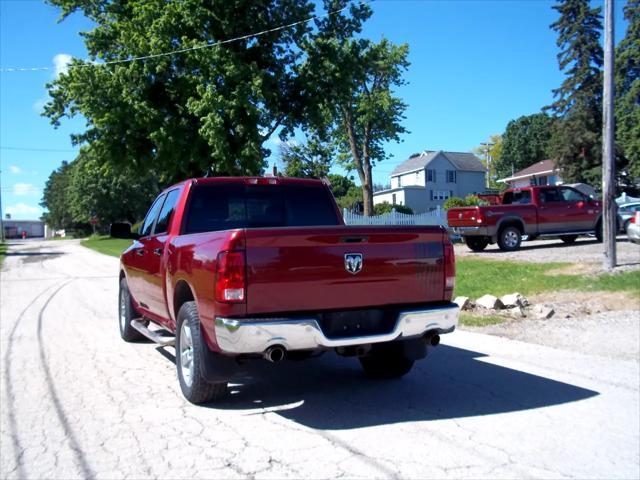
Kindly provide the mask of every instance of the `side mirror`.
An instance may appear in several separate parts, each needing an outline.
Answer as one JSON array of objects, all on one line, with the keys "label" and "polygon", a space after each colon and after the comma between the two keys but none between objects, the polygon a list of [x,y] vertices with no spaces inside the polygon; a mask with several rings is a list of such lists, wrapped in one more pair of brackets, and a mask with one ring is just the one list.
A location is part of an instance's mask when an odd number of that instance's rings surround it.
[{"label": "side mirror", "polygon": [[131,225],[128,223],[112,223],[110,226],[110,235],[112,238],[129,239],[138,239],[140,235],[132,233],[131,229]]}]

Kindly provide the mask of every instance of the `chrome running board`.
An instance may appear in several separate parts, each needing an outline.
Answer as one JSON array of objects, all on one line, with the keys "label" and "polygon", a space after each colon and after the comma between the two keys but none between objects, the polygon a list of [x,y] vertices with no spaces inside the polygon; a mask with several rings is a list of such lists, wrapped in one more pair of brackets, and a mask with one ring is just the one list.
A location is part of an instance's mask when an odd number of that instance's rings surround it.
[{"label": "chrome running board", "polygon": [[175,346],[175,336],[166,336],[161,334],[162,331],[155,330],[151,330],[145,325],[141,319],[135,319],[131,321],[131,326],[147,338],[156,343],[162,346]]}]

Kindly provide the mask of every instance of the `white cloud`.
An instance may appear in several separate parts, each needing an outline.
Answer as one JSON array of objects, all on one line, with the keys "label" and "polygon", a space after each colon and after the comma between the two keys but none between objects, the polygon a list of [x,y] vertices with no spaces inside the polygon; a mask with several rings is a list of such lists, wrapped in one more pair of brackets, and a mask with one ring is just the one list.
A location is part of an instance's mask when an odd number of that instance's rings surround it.
[{"label": "white cloud", "polygon": [[31,206],[24,203],[19,203],[16,205],[8,206],[5,208],[5,212],[13,216],[18,215],[28,215],[32,216],[35,215],[39,215],[43,212],[40,208]]},{"label": "white cloud", "polygon": [[19,174],[24,173],[22,169],[20,167],[13,165],[11,165],[8,167],[10,172],[13,174]]},{"label": "white cloud", "polygon": [[68,66],[72,59],[71,55],[63,53],[59,53],[53,57],[54,70],[54,74],[56,78],[61,74],[67,72]]},{"label": "white cloud", "polygon": [[48,101],[48,97],[44,97],[37,100],[33,103],[32,107],[34,111],[38,114],[42,114],[44,107]]},{"label": "white cloud", "polygon": [[40,193],[40,189],[33,184],[25,183],[17,183],[13,185],[13,194],[17,196],[37,195]]}]

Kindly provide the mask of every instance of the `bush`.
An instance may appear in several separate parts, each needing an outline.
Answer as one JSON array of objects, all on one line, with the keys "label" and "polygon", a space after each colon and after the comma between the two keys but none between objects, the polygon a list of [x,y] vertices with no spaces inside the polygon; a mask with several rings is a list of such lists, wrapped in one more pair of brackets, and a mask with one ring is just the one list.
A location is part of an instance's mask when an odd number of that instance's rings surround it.
[{"label": "bush", "polygon": [[384,202],[374,205],[374,215],[382,215],[390,213],[395,209],[397,213],[410,214],[414,214],[411,208],[404,205],[393,204],[393,205],[387,202]]},{"label": "bush", "polygon": [[444,202],[443,207],[446,211],[451,208],[473,206],[485,206],[489,204],[488,202],[481,199],[475,195],[467,195],[464,199],[457,197],[451,197]]}]

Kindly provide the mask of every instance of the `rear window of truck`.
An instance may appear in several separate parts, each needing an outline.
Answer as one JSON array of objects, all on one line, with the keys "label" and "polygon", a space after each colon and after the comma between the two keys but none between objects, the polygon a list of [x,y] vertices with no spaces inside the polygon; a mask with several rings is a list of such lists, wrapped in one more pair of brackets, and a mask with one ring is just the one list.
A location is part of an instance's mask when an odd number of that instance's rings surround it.
[{"label": "rear window of truck", "polygon": [[531,192],[528,190],[523,190],[521,191],[509,191],[504,194],[502,202],[503,205],[514,204],[531,204]]},{"label": "rear window of truck", "polygon": [[339,225],[340,222],[327,189],[323,186],[223,184],[194,185],[189,203],[184,230],[185,234],[244,228]]}]

